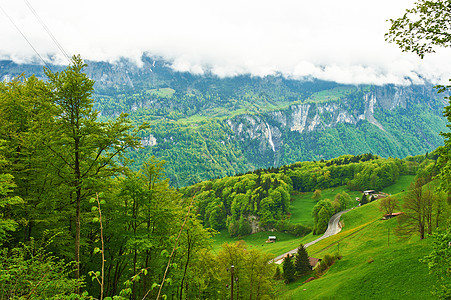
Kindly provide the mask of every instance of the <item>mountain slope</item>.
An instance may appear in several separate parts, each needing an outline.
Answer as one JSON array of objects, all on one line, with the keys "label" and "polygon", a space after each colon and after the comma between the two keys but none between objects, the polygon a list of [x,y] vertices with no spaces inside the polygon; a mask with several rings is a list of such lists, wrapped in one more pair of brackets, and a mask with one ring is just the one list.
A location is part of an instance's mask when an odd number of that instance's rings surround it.
[{"label": "mountain slope", "polygon": [[[201,76],[173,71],[166,62],[150,57],[143,57],[143,67],[138,67],[125,59],[112,64],[104,62],[88,62],[87,74],[96,81],[95,106],[106,119],[124,112],[129,113],[134,123],[149,122],[152,129],[142,133],[144,148],[128,154],[135,160],[134,167],[138,166],[152,155],[167,161],[166,170],[173,185],[179,187],[206,179],[240,173],[255,169],[293,163],[297,161],[328,159],[345,154],[373,153],[385,157],[401,157],[420,154],[431,151],[444,142],[437,134],[446,129],[442,111],[445,103],[442,97],[437,95],[430,84],[419,86],[353,86],[311,79],[296,80],[277,75],[264,77],[240,76],[228,78],[220,78],[207,74]],[[23,72],[43,77],[42,67],[38,65],[18,65],[8,61],[0,61],[0,79],[9,80]],[[62,66],[50,66],[56,71]]]}]

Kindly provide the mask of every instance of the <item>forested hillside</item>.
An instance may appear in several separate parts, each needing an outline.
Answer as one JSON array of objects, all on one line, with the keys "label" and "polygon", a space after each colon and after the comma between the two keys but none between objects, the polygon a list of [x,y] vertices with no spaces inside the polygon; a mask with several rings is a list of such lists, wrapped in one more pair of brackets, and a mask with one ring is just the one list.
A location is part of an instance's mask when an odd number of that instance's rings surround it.
[{"label": "forested hillside", "polygon": [[[426,153],[433,150],[444,142],[438,133],[446,128],[442,113],[444,103],[442,95],[438,96],[430,84],[419,86],[351,86],[305,78],[297,80],[278,75],[263,77],[240,76],[222,79],[208,74],[196,75],[172,71],[167,62],[144,56],[142,68],[123,59],[114,64],[94,62],[89,62],[85,72],[96,81],[94,107],[100,111],[103,119],[107,120],[124,112],[129,114],[134,124],[149,122],[151,127],[141,133],[143,149],[129,152],[128,157],[135,159],[134,168],[138,169],[141,164],[153,155],[167,161],[166,170],[172,186],[181,187],[203,180],[231,175],[261,168],[276,167],[298,161],[329,159],[340,155],[370,153],[384,157],[401,157]],[[18,65],[3,60],[0,64],[0,77],[9,80],[23,72],[43,77],[42,67],[34,65]],[[62,66],[51,66],[56,70],[61,70]]]},{"label": "forested hillside", "polygon": [[[370,154],[364,154],[356,156],[346,155],[328,161],[302,162],[264,170],[259,169],[245,174],[206,181],[180,189],[181,193],[186,197],[195,197],[197,211],[205,226],[220,230],[227,228],[230,236],[241,236],[261,231],[274,230],[291,233],[295,235],[304,235],[313,230],[315,234],[323,233],[331,216],[335,213],[357,205],[355,199],[351,199],[347,193],[337,193],[333,199],[325,199],[318,202],[313,210],[314,227],[310,228],[302,224],[294,224],[290,222],[290,213],[289,209],[292,192],[312,192],[321,193],[321,190],[346,185],[350,191],[361,191],[371,189],[380,190],[397,182],[399,175],[416,175],[418,171],[432,173],[437,155],[409,157],[405,159],[386,159]],[[322,197],[318,196],[317,201]]]}]

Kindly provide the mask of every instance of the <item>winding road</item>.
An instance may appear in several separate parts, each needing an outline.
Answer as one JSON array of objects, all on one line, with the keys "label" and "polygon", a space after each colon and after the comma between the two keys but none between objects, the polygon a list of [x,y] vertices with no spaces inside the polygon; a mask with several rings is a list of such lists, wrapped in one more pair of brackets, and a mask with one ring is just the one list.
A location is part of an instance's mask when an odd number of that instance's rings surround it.
[{"label": "winding road", "polygon": [[[304,249],[318,242],[319,241],[336,234],[340,232],[341,228],[339,223],[341,215],[351,210],[352,209],[347,209],[349,210],[342,211],[335,214],[330,218],[326,232],[320,237],[317,239],[304,245]],[[269,262],[275,262],[276,264],[280,264],[283,262],[283,258],[288,254],[293,254],[297,253],[297,248],[276,257],[271,261]]]}]

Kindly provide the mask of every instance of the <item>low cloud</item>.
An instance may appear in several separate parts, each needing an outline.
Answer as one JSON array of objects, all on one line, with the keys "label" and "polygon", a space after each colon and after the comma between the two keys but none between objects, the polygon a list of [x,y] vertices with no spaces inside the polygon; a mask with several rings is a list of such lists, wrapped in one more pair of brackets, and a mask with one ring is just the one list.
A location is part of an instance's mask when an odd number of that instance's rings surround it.
[{"label": "low cloud", "polygon": [[[86,59],[114,62],[122,57],[127,57],[140,65],[143,53],[158,56],[167,60],[175,70],[191,72],[195,74],[213,73],[221,77],[249,74],[260,76],[279,74],[292,78],[313,77],[345,83],[399,84],[420,83],[425,79],[435,82],[444,82],[450,75],[450,52],[443,50],[422,60],[412,54],[403,53],[393,45],[384,42],[384,34],[388,28],[387,19],[401,16],[405,9],[414,5],[411,0],[396,1],[306,1],[288,0],[279,2],[269,1],[208,0],[130,1],[59,1],[43,0],[30,3],[66,51],[70,54],[79,53]],[[4,1],[1,5],[41,55],[62,62],[66,60],[25,4],[21,1]],[[10,58],[19,62],[28,62],[36,57],[35,53],[6,17],[1,17],[0,22],[0,33],[4,42],[0,44],[0,58]]]}]

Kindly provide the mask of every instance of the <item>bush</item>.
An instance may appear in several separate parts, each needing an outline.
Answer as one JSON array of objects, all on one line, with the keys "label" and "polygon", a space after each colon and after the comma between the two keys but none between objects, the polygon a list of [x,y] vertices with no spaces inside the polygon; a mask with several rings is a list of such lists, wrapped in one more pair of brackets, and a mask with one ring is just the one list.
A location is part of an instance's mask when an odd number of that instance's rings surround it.
[{"label": "bush", "polygon": [[53,256],[40,247],[35,247],[33,240],[31,245],[22,244],[20,247],[9,250],[4,248],[0,255],[0,299],[18,299],[23,297],[35,299],[66,299],[70,298],[74,299],[74,292],[82,286],[82,281],[70,278],[69,274],[73,272],[74,268],[74,264],[70,263],[66,263],[62,260]]},{"label": "bush", "polygon": [[334,264],[335,260],[335,257],[331,255],[327,254],[323,257],[323,258],[321,262],[321,264],[323,264],[327,267],[329,267]]}]

